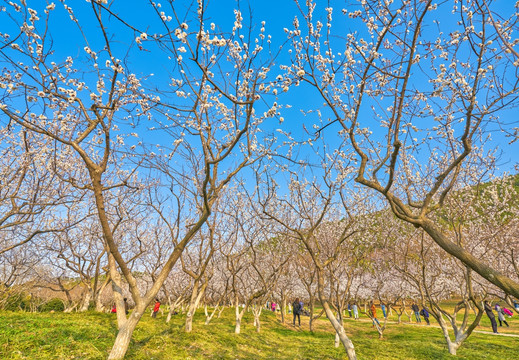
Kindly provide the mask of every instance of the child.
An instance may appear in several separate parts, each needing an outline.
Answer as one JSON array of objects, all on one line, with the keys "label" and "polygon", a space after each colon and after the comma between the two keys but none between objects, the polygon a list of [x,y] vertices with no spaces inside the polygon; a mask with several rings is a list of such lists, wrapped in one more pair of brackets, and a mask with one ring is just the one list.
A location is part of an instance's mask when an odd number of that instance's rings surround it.
[{"label": "child", "polygon": [[153,309],[152,317],[155,318],[156,318],[156,315],[159,310],[161,304],[159,300],[156,298],[155,300],[156,302]]}]

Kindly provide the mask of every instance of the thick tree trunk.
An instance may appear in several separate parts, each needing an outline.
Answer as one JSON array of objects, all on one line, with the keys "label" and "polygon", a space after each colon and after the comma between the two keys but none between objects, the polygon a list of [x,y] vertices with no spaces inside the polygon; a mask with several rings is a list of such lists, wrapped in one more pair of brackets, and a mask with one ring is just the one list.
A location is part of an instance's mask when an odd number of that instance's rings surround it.
[{"label": "thick tree trunk", "polygon": [[[340,334],[336,332],[335,341],[335,348],[338,348],[340,346],[341,340],[339,335]],[[336,319],[341,326],[343,327],[343,323],[341,314],[339,313],[338,312]]]},{"label": "thick tree trunk", "polygon": [[81,305],[78,311],[80,312],[84,312],[88,310],[92,296],[92,291],[91,293],[90,289],[86,289],[85,296],[83,297]]},{"label": "thick tree trunk", "polygon": [[190,305],[187,313],[185,325],[185,332],[189,332],[188,333],[192,331],[192,328],[193,318],[196,311],[196,310],[197,309]]},{"label": "thick tree trunk", "polygon": [[260,312],[258,313],[254,312],[254,324],[256,328],[256,332],[259,333],[260,333],[261,326],[260,323]]},{"label": "thick tree trunk", "polygon": [[192,332],[192,327],[193,319],[197,309],[200,301],[204,293],[208,283],[206,282],[202,285],[200,289],[198,289],[199,283],[195,281],[194,287],[192,294],[190,302],[186,319],[185,328],[185,332]]},{"label": "thick tree trunk", "polygon": [[127,320],[120,328],[115,341],[108,358],[110,360],[116,360],[123,359],[128,349],[131,339],[133,332],[135,329],[142,316],[144,309],[139,309],[135,308],[132,312],[131,316]]},{"label": "thick tree trunk", "polygon": [[317,271],[317,275],[318,291],[319,299],[323,307],[325,313],[327,317],[331,323],[337,334],[346,351],[349,360],[355,360],[357,359],[353,343],[351,341],[348,337],[345,331],[343,326],[336,318],[325,296],[324,295],[325,293],[324,280],[319,268]]},{"label": "thick tree trunk", "polygon": [[463,248],[455,243],[449,240],[433,222],[429,220],[425,220],[418,223],[438,245],[448,253],[458,259],[481,276],[504,291],[505,293],[513,295],[515,298],[519,298],[519,284],[508,277],[488,266],[481,260],[474,256]]},{"label": "thick tree trunk", "polygon": [[97,289],[94,295],[95,308],[97,312],[103,312],[104,308],[103,303],[102,305],[101,297],[104,290],[109,283],[110,282],[110,278],[108,276],[107,278],[101,287]]},{"label": "thick tree trunk", "polygon": [[457,342],[448,341],[448,350],[451,355],[458,355],[456,354],[458,347],[459,349],[460,344],[456,343]]},{"label": "thick tree trunk", "polygon": [[113,294],[117,312],[116,311],[118,330],[122,327],[127,320],[126,315],[124,309],[125,307],[124,302],[124,298],[122,292],[121,281],[121,277],[117,269],[115,260],[112,254],[108,251],[108,259],[110,274],[112,281],[112,286]]},{"label": "thick tree trunk", "polygon": [[236,323],[235,324],[235,334],[240,334],[241,328],[241,324],[242,318],[245,312],[246,308],[244,308],[241,312],[239,309],[240,307],[238,301],[236,301],[235,308]]},{"label": "thick tree trunk", "polygon": [[235,334],[240,334],[241,328],[241,316],[237,316],[239,317],[236,317],[235,330]]},{"label": "thick tree trunk", "polygon": [[337,335],[344,347],[346,351],[349,360],[355,360],[357,359],[353,343],[351,341],[348,337],[345,331],[343,326],[337,321],[327,301],[324,301],[321,297],[321,302],[325,311],[325,313],[335,330]]}]

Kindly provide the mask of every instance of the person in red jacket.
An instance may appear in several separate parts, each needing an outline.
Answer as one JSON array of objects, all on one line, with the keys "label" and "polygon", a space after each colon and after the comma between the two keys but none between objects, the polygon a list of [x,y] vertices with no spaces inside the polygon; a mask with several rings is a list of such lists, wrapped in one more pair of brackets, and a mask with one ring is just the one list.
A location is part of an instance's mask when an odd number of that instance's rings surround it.
[{"label": "person in red jacket", "polygon": [[153,309],[152,317],[155,318],[156,318],[156,315],[159,310],[161,304],[159,300],[157,299],[154,300],[156,301]]}]

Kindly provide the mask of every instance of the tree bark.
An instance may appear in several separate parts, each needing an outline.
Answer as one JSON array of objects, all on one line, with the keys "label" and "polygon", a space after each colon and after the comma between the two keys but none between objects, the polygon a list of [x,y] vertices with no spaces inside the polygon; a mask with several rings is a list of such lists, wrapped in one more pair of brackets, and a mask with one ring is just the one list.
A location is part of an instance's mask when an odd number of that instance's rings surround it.
[{"label": "tree bark", "polygon": [[323,276],[321,273],[321,269],[317,268],[317,275],[318,291],[319,299],[322,305],[326,315],[329,320],[330,321],[346,351],[349,360],[355,360],[357,359],[353,343],[351,341],[345,332],[344,328],[341,324],[336,318],[327,300],[324,296],[324,281]]},{"label": "tree bark", "polygon": [[122,293],[121,282],[121,277],[117,269],[115,260],[112,254],[108,251],[108,259],[110,274],[112,281],[112,287],[114,299],[116,307],[116,312],[118,330],[123,327],[127,320],[125,312],[124,298]]},{"label": "tree bark", "polygon": [[198,305],[203,295],[208,284],[206,281],[199,290],[198,288],[199,282],[195,281],[193,290],[190,303],[188,309],[185,326],[185,332],[192,332],[192,325],[194,316],[198,307]]},{"label": "tree bark", "polygon": [[145,309],[139,307],[133,310],[130,316],[124,324],[120,327],[115,341],[108,358],[110,360],[118,360],[123,359],[128,349],[131,339],[133,332],[141,318]]},{"label": "tree bark", "polygon": [[88,310],[90,303],[91,297],[92,299],[92,294],[91,290],[87,288],[85,292],[85,295],[82,300],[81,305],[78,311],[80,312],[84,312]]},{"label": "tree bark", "polygon": [[355,360],[357,359],[353,343],[351,341],[348,337],[345,331],[343,326],[337,321],[327,301],[320,298],[327,317],[336,331],[336,336],[338,336],[346,351],[349,360]]},{"label": "tree bark", "polygon": [[457,244],[449,240],[433,222],[429,220],[425,220],[418,223],[438,245],[448,253],[458,259],[481,276],[507,293],[519,299],[519,284],[508,277],[490,267]]}]

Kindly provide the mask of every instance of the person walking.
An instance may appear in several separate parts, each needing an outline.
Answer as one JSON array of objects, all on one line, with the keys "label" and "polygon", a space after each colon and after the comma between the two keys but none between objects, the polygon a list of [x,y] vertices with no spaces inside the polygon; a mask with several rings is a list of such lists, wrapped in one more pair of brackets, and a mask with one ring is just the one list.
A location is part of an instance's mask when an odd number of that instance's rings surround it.
[{"label": "person walking", "polygon": [[484,301],[484,309],[487,315],[491,322],[491,325],[494,333],[498,333],[497,328],[497,324],[491,307],[488,303],[488,301]]},{"label": "person walking", "polygon": [[353,313],[355,321],[356,320],[360,319],[359,318],[358,309],[358,307],[355,301],[352,306]]},{"label": "person walking", "polygon": [[349,315],[350,319],[352,316],[352,312],[351,303],[348,303],[347,308]]},{"label": "person walking", "polygon": [[153,310],[152,317],[155,318],[156,318],[157,312],[158,312],[160,308],[161,303],[156,297],[155,302],[156,300]]},{"label": "person walking", "polygon": [[374,301],[371,301],[370,312],[371,312],[372,320],[372,324],[373,328],[375,325],[375,321],[380,327],[380,324],[377,318],[376,312],[376,308],[373,302]]},{"label": "person walking", "polygon": [[414,301],[411,307],[415,315],[416,321],[417,323],[421,323],[421,317],[420,319],[419,308],[418,306]]},{"label": "person walking", "polygon": [[386,312],[386,308],[385,304],[381,302],[381,308],[383,315],[384,319],[385,318],[387,317]]},{"label": "person walking", "polygon": [[427,325],[430,325],[429,316],[430,316],[428,311],[426,307],[423,307],[421,311],[420,310],[420,315],[422,315],[423,316],[425,321],[426,321]]},{"label": "person walking", "polygon": [[505,319],[505,314],[501,307],[500,306],[498,302],[495,306],[496,311],[498,315],[499,325],[501,327],[503,322],[508,328],[509,326],[509,325]]},{"label": "person walking", "polygon": [[296,298],[292,305],[293,315],[293,326],[295,326],[296,316],[298,319],[298,321],[299,327],[301,322],[300,318],[300,314],[302,310],[301,301],[300,303],[299,298]]}]

